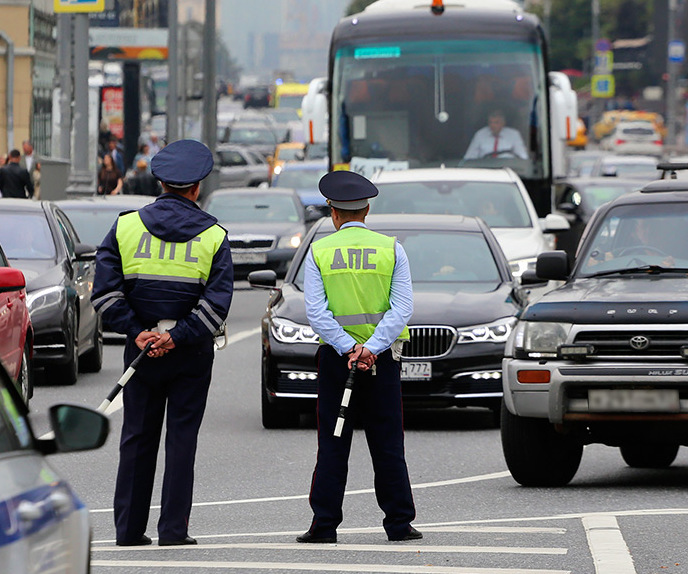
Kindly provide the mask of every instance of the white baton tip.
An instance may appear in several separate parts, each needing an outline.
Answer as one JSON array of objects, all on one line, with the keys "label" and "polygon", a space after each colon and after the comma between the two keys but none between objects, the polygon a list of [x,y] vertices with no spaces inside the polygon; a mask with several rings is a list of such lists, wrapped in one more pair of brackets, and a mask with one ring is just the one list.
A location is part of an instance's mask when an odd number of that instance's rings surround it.
[{"label": "white baton tip", "polygon": [[100,405],[97,410],[100,412],[105,412],[106,408],[109,406],[110,402],[109,400],[105,399]]},{"label": "white baton tip", "polygon": [[337,420],[334,432],[334,436],[339,437],[340,437],[342,432],[344,423],[344,418],[340,416]]}]

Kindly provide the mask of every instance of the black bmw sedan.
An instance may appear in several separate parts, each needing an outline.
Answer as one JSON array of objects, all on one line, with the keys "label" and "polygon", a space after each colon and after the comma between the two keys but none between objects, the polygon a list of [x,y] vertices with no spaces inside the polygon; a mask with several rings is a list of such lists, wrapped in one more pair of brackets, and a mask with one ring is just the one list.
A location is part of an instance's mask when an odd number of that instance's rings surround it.
[{"label": "black bmw sedan", "polygon": [[[508,263],[494,235],[481,219],[461,216],[395,214],[367,216],[366,224],[373,230],[397,237],[409,257],[414,293],[414,313],[409,323],[410,339],[404,346],[401,365],[402,391],[405,408],[439,408],[459,406],[481,406],[498,413],[502,395],[501,363],[505,343],[525,302],[526,295],[512,277]],[[271,289],[267,310],[262,319],[262,423],[265,428],[284,428],[298,425],[300,414],[314,411],[317,394],[317,376],[315,360],[318,338],[307,322],[304,301],[304,259],[312,242],[334,232],[331,218],[322,218],[313,226],[295,257],[281,286],[277,286],[275,273],[270,270],[255,271],[248,275],[252,287]]]},{"label": "black bmw sedan", "polygon": [[22,270],[26,279],[26,299],[34,331],[34,367],[43,367],[50,372],[50,381],[62,384],[75,384],[79,371],[98,372],[102,364],[103,343],[102,324],[90,301],[95,269],[95,247],[80,242],[79,237],[67,216],[53,202],[3,198],[0,202],[0,241],[12,266]]}]

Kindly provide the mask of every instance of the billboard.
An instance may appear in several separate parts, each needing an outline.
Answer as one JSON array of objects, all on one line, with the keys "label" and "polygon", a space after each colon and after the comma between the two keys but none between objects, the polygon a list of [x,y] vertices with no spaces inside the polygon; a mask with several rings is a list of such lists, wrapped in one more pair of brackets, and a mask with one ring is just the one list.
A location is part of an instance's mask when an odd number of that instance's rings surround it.
[{"label": "billboard", "polygon": [[77,13],[102,12],[105,7],[105,0],[54,0],[54,9],[55,13]]},{"label": "billboard", "polygon": [[101,89],[101,103],[100,118],[106,122],[111,134],[121,140],[124,136],[124,131],[123,127],[124,119],[124,107],[123,88],[120,86],[103,86]]},{"label": "billboard", "polygon": [[168,56],[168,29],[160,29],[109,27],[89,27],[89,43],[90,59],[97,60],[166,60]]}]

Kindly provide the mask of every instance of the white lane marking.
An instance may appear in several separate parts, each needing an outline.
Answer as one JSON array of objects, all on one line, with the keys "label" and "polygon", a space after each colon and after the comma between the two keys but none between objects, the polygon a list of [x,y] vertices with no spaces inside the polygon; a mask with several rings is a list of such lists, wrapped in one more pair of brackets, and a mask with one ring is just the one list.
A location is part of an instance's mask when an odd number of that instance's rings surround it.
[{"label": "white lane marking", "polygon": [[614,516],[618,517],[625,516],[683,515],[688,514],[688,508],[674,508],[672,509],[649,509],[627,510],[610,510],[599,512],[587,512],[564,514],[545,516],[519,517],[504,518],[482,519],[436,523],[428,523],[421,525],[423,528],[437,526],[443,527],[445,526],[479,524],[494,524],[520,522],[551,521],[558,520],[580,519],[593,516]]},{"label": "white lane marking", "polygon": [[[261,332],[261,328],[258,327],[253,329],[242,331],[233,335],[228,338],[227,346],[238,342]],[[111,415],[123,408],[123,394],[120,392],[117,396],[107,408],[107,414]],[[52,438],[45,435],[40,438]]]},{"label": "white lane marking", "polygon": [[571,571],[557,570],[543,570],[500,568],[450,567],[446,567],[426,565],[386,565],[364,564],[299,563],[248,562],[233,562],[201,561],[183,562],[179,561],[169,562],[141,561],[106,561],[98,560],[92,562],[92,566],[120,568],[124,567],[149,569],[154,568],[225,569],[264,570],[286,570],[320,572],[352,572],[360,574],[367,573],[416,574],[570,574]]},{"label": "white lane marking", "polygon": [[[225,506],[229,505],[258,503],[308,499],[308,494],[294,495],[232,500],[208,502],[193,503],[193,508],[215,506]],[[503,478],[511,475],[508,471],[499,472],[456,479],[411,485],[413,490],[461,484]],[[374,489],[349,490],[344,493],[347,495],[370,494],[374,494]],[[112,508],[105,509],[93,509],[89,511],[95,513],[113,512]],[[159,505],[155,506],[151,506],[151,509],[160,509]]]},{"label": "white lane marking", "polygon": [[585,516],[582,520],[591,553],[597,573],[636,574],[632,558],[620,530],[616,517],[612,515]]},{"label": "white lane marking", "polygon": [[468,532],[475,533],[499,533],[512,534],[516,533],[520,534],[524,533],[533,534],[566,534],[567,530],[563,528],[537,527],[502,527],[460,526],[432,527],[423,526],[423,532],[435,532],[442,533],[446,532],[457,533],[464,533]]},{"label": "white lane marking", "polygon": [[[201,544],[187,547],[183,550],[209,550],[230,549],[311,551],[315,549],[323,551],[365,552],[414,554],[425,553],[475,553],[514,554],[565,555],[569,550],[565,548],[543,547],[466,546],[414,545],[400,545],[390,544],[378,545],[356,544],[323,544],[314,549],[312,545],[296,543],[222,543],[218,544]],[[113,552],[132,551],[131,547],[110,546],[106,547],[93,548],[94,551],[105,552]],[[138,547],[143,551],[170,551],[176,548],[167,546],[151,546],[147,547]]]},{"label": "white lane marking", "polygon": [[249,337],[261,332],[261,327],[256,328],[240,332],[229,336],[227,345],[231,345]]}]

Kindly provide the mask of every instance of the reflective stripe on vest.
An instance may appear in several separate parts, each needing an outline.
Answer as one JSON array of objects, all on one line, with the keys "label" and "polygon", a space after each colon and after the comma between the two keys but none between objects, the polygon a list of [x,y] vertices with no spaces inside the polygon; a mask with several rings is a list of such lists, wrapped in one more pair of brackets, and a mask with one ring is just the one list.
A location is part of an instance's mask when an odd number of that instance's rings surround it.
[{"label": "reflective stripe on vest", "polygon": [[116,235],[122,260],[124,279],[150,279],[160,281],[171,281],[200,284],[204,285],[208,278],[214,257],[225,236],[225,231],[215,224],[185,243],[165,242],[148,231],[137,212],[132,212],[119,217]]},{"label": "reflective stripe on vest", "polygon": [[[389,301],[392,277],[395,264],[395,238],[383,235],[362,227],[352,226],[343,229],[313,243],[311,248],[315,262],[319,268],[328,302],[328,309],[332,312],[335,319],[358,343],[364,343],[373,335],[375,328],[390,307]],[[406,326],[399,338],[404,339],[410,338]]]}]

